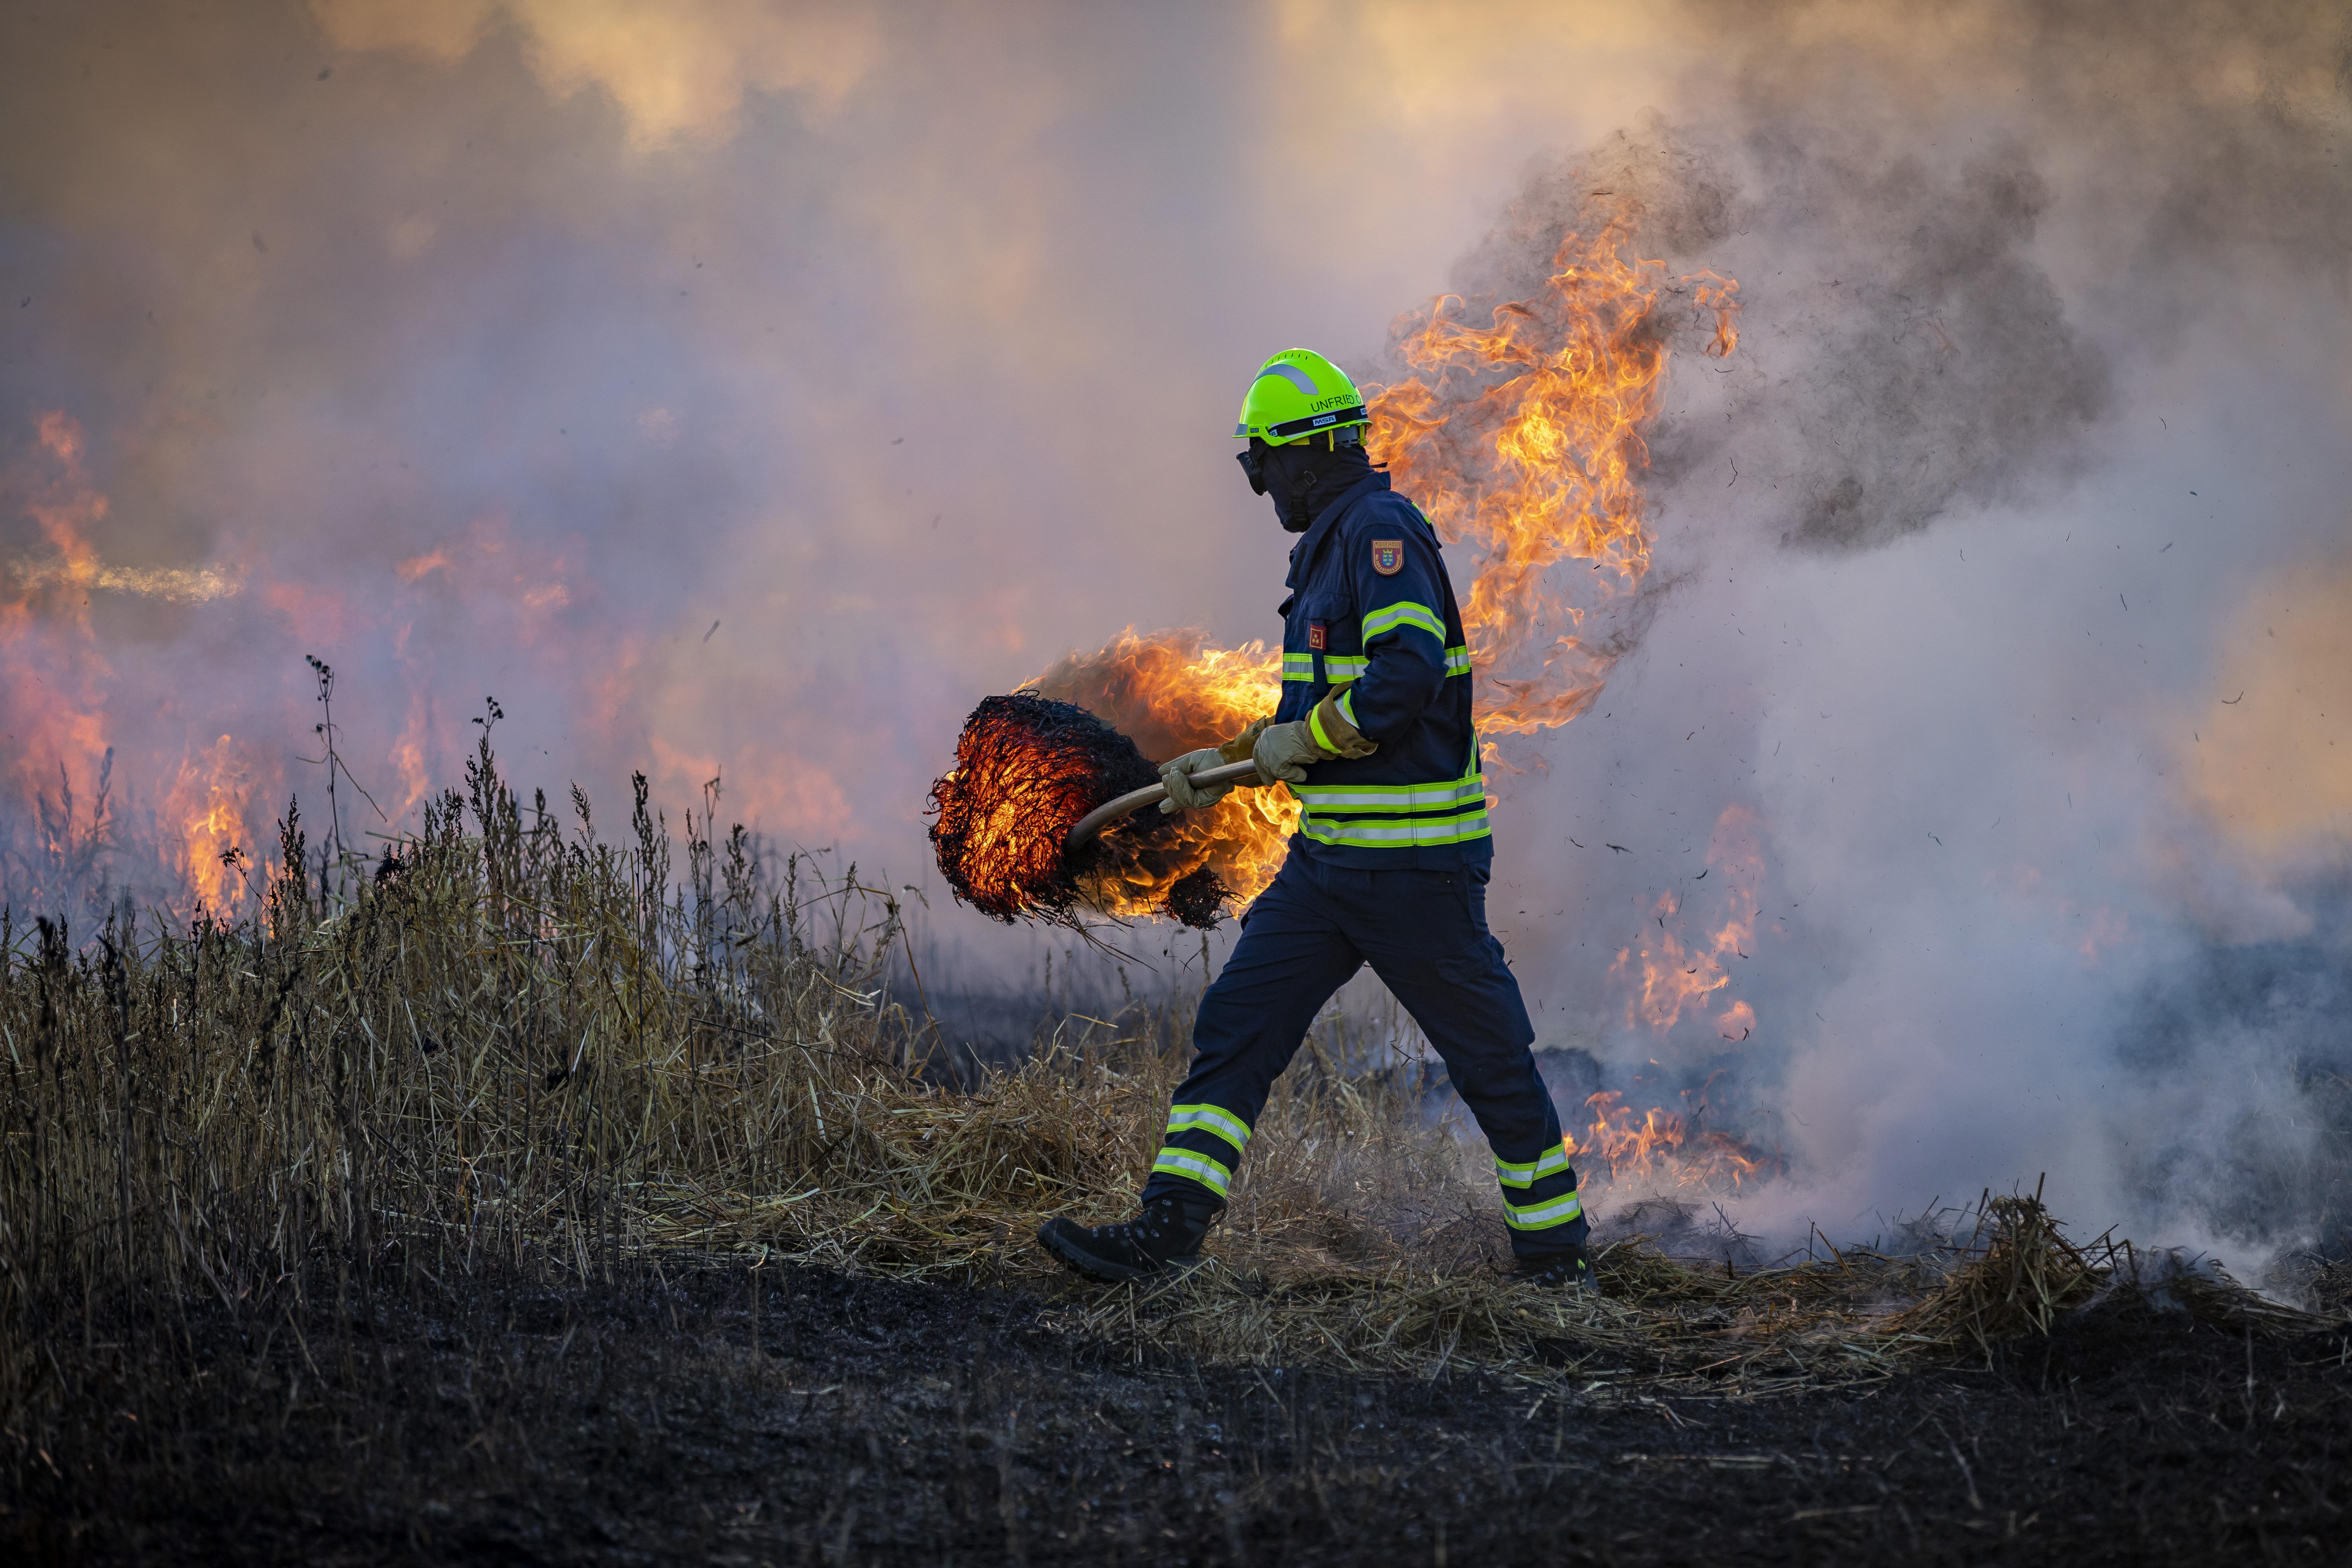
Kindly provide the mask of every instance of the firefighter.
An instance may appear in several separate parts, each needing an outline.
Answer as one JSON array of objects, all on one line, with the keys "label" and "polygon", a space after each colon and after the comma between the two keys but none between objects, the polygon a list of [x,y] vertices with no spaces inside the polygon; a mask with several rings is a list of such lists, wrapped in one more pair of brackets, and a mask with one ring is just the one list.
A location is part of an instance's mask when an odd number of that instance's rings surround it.
[{"label": "firefighter", "polygon": [[[1328,998],[1366,963],[1422,1027],[1492,1148],[1518,1279],[1589,1289],[1585,1219],[1559,1116],[1531,1056],[1532,1024],[1484,910],[1492,852],[1472,703],[1472,670],[1463,626],[1433,526],[1363,451],[1368,415],[1354,384],[1323,355],[1293,348],[1265,362],[1246,391],[1235,435],[1252,489],[1271,499],[1284,530],[1300,536],[1290,554],[1279,709],[1244,736],[1262,784],[1282,781],[1301,802],[1302,817],[1278,875],[1242,917],[1240,938],[1197,1013],[1192,1068],[1175,1096],[1136,1218],[1091,1229],[1057,1217],[1039,1230],[1039,1242],[1075,1271],[1109,1283],[1191,1264],[1228,1196],[1270,1089]],[[1228,759],[1207,748],[1165,763],[1166,811],[1209,807],[1231,786],[1193,787],[1189,776]]]}]

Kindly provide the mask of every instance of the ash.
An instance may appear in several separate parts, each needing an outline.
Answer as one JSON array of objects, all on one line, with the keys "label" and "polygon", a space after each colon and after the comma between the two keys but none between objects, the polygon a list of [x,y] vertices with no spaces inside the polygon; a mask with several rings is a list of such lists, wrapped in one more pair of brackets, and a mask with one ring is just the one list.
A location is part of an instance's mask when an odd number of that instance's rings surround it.
[{"label": "ash", "polygon": [[516,1279],[310,1280],[310,1305],[266,1324],[206,1301],[103,1315],[103,1334],[61,1333],[40,1360],[50,1410],[37,1453],[13,1441],[0,1480],[0,1549],[17,1562],[289,1562],[1361,1563],[1460,1562],[1654,1564],[2342,1561],[2351,1380],[2336,1352],[2212,1331],[2125,1295],[1988,1363],[1895,1374],[1867,1386],[1748,1399],[1733,1389],[1643,1386],[1638,1363],[1528,1378],[1457,1366],[1429,1374],[1369,1375],[1304,1364],[1192,1364],[1066,1331],[1045,1301],[1015,1292],[675,1257],[667,1267],[560,1289]]}]

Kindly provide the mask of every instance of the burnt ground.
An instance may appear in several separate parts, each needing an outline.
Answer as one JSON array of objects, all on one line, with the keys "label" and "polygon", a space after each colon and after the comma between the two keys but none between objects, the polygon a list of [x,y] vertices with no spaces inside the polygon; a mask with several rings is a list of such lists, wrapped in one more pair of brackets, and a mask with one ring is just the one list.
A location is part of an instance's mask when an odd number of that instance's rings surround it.
[{"label": "burnt ground", "polygon": [[2342,1342],[2252,1342],[2139,1305],[2095,1312],[1989,1365],[1922,1373],[1863,1390],[1759,1399],[1646,1393],[1583,1373],[1551,1390],[1467,1373],[1424,1379],[1140,1366],[1131,1352],[1057,1333],[1043,1303],[1012,1294],[771,1268],[755,1300],[745,1271],[717,1269],[579,1290],[483,1284],[370,1298],[328,1281],[300,1315],[232,1324],[226,1309],[107,1331],[77,1323],[33,1349],[51,1403],[35,1442],[0,1437],[0,1557],[11,1562],[1323,1563],[2343,1562],[2352,1552],[2352,1377]]}]

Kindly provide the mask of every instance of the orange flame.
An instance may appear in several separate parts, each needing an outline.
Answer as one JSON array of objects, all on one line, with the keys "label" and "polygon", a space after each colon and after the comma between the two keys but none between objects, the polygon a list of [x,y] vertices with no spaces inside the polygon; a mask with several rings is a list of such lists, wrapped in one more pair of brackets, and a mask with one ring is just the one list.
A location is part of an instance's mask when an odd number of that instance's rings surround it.
[{"label": "orange flame", "polygon": [[[1719,1039],[1737,1045],[1751,1037],[1758,1017],[1749,1002],[1719,998],[1732,984],[1729,965],[1751,953],[1764,870],[1759,825],[1753,811],[1736,804],[1721,813],[1710,839],[1706,870],[1686,894],[1662,894],[1638,942],[1618,952],[1612,973],[1632,984],[1626,1007],[1626,1024],[1666,1034],[1688,1013],[1723,1004],[1709,1020]],[[1733,1189],[1781,1169],[1780,1162],[1725,1133],[1697,1126],[1704,1105],[1687,1116],[1654,1108],[1637,1119],[1622,1095],[1609,1090],[1587,1100],[1595,1114],[1585,1144],[1608,1167],[1612,1181]],[[1695,901],[1717,908],[1718,923],[1703,936],[1685,941],[1677,921]]]},{"label": "orange flame", "polygon": [[[1131,627],[1095,656],[1067,656],[1029,684],[1040,695],[1084,707],[1136,741],[1146,756],[1157,761],[1226,742],[1274,710],[1279,697],[1280,657],[1255,641],[1234,650],[1208,647],[1200,633],[1183,632],[1138,636]],[[1120,918],[1140,917],[1161,908],[1176,880],[1206,868],[1241,900],[1255,896],[1277,871],[1298,817],[1297,801],[1283,789],[1238,788],[1208,811],[1186,813],[1176,826],[1178,847],[1157,853],[1152,868],[1122,864],[1088,888],[1089,903]]]},{"label": "orange flame", "polygon": [[[1632,595],[1649,572],[1653,538],[1636,475],[1648,460],[1641,428],[1656,413],[1670,348],[1660,300],[1675,285],[1663,263],[1630,258],[1631,214],[1622,207],[1591,233],[1569,233],[1556,250],[1547,285],[1533,299],[1498,306],[1483,330],[1450,319],[1461,300],[1444,295],[1395,345],[1414,376],[1384,388],[1371,401],[1370,447],[1448,542],[1468,544],[1478,565],[1463,613],[1477,678],[1477,716],[1486,734],[1528,732],[1563,725],[1591,706],[1622,647],[1583,635],[1592,614]],[[1678,280],[1692,289],[1692,309],[1715,317],[1707,355],[1727,355],[1736,345],[1737,283],[1704,272]],[[1569,563],[1587,565],[1584,574],[1554,574]]]},{"label": "orange flame", "polygon": [[[0,900],[42,900],[71,884],[107,845],[110,830],[103,784],[89,800],[89,784],[110,771],[110,738],[102,692],[110,670],[95,647],[86,591],[98,568],[86,531],[107,515],[108,500],[91,485],[83,466],[84,439],[77,424],[63,413],[49,413],[37,422],[45,468],[26,475],[27,511],[51,548],[47,559],[0,562],[0,711],[6,715],[7,744],[0,749],[0,762],[13,797],[5,804],[27,826],[16,856],[0,856]],[[76,779],[82,781],[86,805],[76,797]]]},{"label": "orange flame", "polygon": [[231,853],[241,851],[248,791],[247,778],[229,735],[222,734],[212,746],[196,750],[184,762],[164,805],[165,821],[176,826],[180,839],[180,869],[197,910],[223,919],[236,914],[248,890]]},{"label": "orange flame", "polygon": [[1586,1102],[1594,1118],[1582,1142],[1570,1139],[1570,1152],[1587,1161],[1586,1179],[1593,1161],[1602,1165],[1612,1184],[1646,1184],[1736,1191],[1747,1184],[1780,1172],[1784,1165],[1777,1155],[1763,1152],[1724,1132],[1699,1127],[1700,1111],[1686,1116],[1653,1108],[1637,1118],[1620,1092],[1603,1091],[1591,1096]]},{"label": "orange flame", "polygon": [[[119,567],[103,563],[90,535],[110,510],[86,468],[87,442],[78,423],[63,412],[49,412],[36,422],[46,469],[27,476],[28,514],[50,548],[47,555],[0,561],[0,711],[6,712],[9,743],[0,760],[14,795],[0,807],[31,827],[16,837],[16,854],[0,854],[0,901],[63,905],[73,893],[110,884],[127,828],[109,794],[115,748],[103,692],[113,672],[100,650],[91,624],[91,596],[101,592],[181,603],[200,602],[239,592],[236,579],[212,569]],[[244,899],[244,881],[222,856],[239,846],[249,791],[232,742],[226,736],[184,758],[153,822],[142,817],[140,848],[179,883],[160,890],[165,907],[230,914]]]},{"label": "orange flame", "polygon": [[[1477,676],[1477,719],[1488,736],[1564,725],[1591,705],[1624,644],[1585,632],[1592,616],[1632,596],[1650,569],[1652,538],[1636,475],[1648,459],[1640,427],[1656,413],[1673,332],[1668,297],[1713,320],[1706,354],[1720,356],[1736,347],[1737,283],[1706,272],[1675,280],[1662,263],[1632,258],[1633,209],[1618,206],[1560,242],[1545,285],[1533,298],[1496,308],[1490,329],[1452,320],[1460,299],[1447,295],[1400,332],[1396,351],[1414,374],[1372,395],[1368,447],[1450,543],[1469,545],[1476,565],[1463,613]],[[1097,655],[1068,657],[1032,684],[1045,695],[1083,705],[1126,732],[1155,761],[1224,741],[1276,706],[1280,659],[1259,645],[1216,650],[1191,632],[1139,636],[1130,629]],[[1297,810],[1286,790],[1244,790],[1185,826],[1201,838],[1200,858],[1243,900],[1262,889],[1280,865]],[[1154,909],[1167,889],[1157,884],[1102,889],[1105,910],[1128,916]]]},{"label": "orange flame", "polygon": [[[1644,1025],[1661,1034],[1674,1027],[1685,1011],[1731,984],[1727,966],[1752,952],[1763,863],[1757,818],[1750,809],[1736,804],[1723,811],[1711,837],[1705,875],[1717,879],[1707,900],[1725,912],[1720,925],[1710,933],[1687,942],[1675,923],[1687,906],[1687,896],[1672,891],[1661,894],[1639,941],[1618,953],[1612,972],[1633,984],[1625,1012],[1629,1026]],[[1756,1023],[1752,1007],[1742,1002],[1730,1005],[1715,1021],[1720,1033],[1735,1040],[1745,1039]]]},{"label": "orange flame", "polygon": [[107,515],[108,500],[91,486],[82,466],[83,438],[77,424],[62,413],[49,413],[38,420],[39,445],[57,465],[55,477],[35,485],[35,498],[26,509],[56,552],[53,561],[34,563],[9,562],[0,583],[0,693],[5,695],[10,737],[5,765],[26,797],[56,783],[59,764],[93,765],[108,743],[98,684],[108,672],[91,637],[86,595],[76,591],[94,572],[95,556],[84,531]]}]

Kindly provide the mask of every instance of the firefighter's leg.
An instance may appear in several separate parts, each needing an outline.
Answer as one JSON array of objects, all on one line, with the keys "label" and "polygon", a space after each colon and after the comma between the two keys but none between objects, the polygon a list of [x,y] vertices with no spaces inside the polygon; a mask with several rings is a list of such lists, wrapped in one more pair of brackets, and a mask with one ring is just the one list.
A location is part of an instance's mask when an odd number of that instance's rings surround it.
[{"label": "firefighter's leg", "polygon": [[1275,1079],[1287,1064],[1324,1002],[1361,966],[1363,957],[1340,929],[1344,910],[1310,874],[1312,864],[1295,853],[1244,918],[1241,936],[1200,1007],[1193,1033],[1196,1058],[1171,1108],[1164,1141],[1144,1191],[1144,1201],[1176,1195],[1224,1199]]},{"label": "firefighter's leg", "polygon": [[1445,1064],[1453,1087],[1470,1110],[1493,1150],[1514,1252],[1524,1266],[1581,1251],[1589,1229],[1555,1106],[1531,1056],[1534,1031],[1500,944],[1488,931],[1485,916],[1485,872],[1397,870],[1371,873],[1376,886],[1347,921],[1348,934],[1424,1032]]}]

